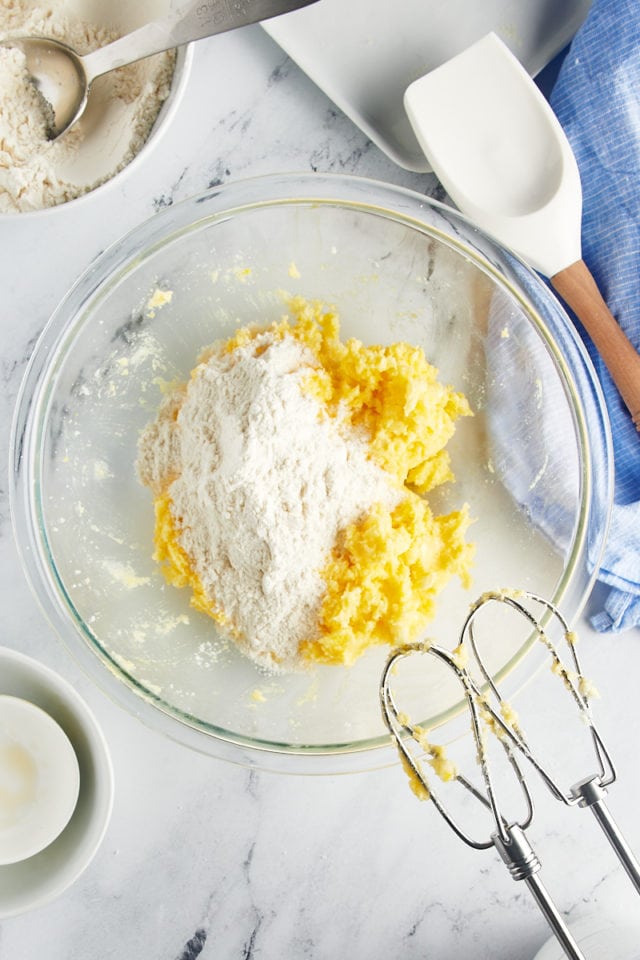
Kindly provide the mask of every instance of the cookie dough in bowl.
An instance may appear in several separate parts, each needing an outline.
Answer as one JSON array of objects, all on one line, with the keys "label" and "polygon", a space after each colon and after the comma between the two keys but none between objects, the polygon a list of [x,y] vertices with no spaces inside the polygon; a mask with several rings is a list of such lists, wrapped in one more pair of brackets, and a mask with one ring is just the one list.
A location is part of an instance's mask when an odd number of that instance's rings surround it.
[{"label": "cookie dough in bowl", "polygon": [[[114,178],[158,138],[183,92],[190,64],[190,50],[169,51],[123,67],[97,79],[91,87],[87,108],[82,118],[54,142],[47,139],[46,120],[33,85],[28,82],[23,54],[12,46],[0,46],[0,214],[19,214],[55,207],[79,198]],[[55,0],[49,5],[36,0],[20,0],[0,6],[0,40],[29,35],[49,37],[67,43],[83,55],[168,12],[169,0],[147,0],[134,4],[115,3],[103,4],[88,0]]]},{"label": "cookie dough in bowl", "polygon": [[[559,604],[570,621],[586,601],[602,548],[611,498],[609,431],[592,367],[571,324],[542,281],[458,214],[415,193],[361,178],[284,174],[229,184],[163,210],[104,253],[62,302],[35,349],[19,396],[13,430],[13,518],[26,573],[62,638],[94,678],[127,710],[173,738],[212,755],[272,769],[312,772],[350,772],[396,761],[380,713],[377,684],[390,647],[407,627],[452,648],[469,606],[482,592],[508,587],[527,588]],[[307,654],[294,670],[264,669],[260,653],[289,657],[279,644],[255,644],[263,609],[281,612],[280,600],[301,595],[295,578],[314,577],[320,593],[305,593],[300,639]],[[527,656],[526,636],[517,648],[497,631],[486,658],[502,679]],[[432,432],[448,458],[427,470],[428,418],[413,416],[430,397],[443,400]],[[323,524],[298,525],[317,509],[337,530],[320,543],[320,562],[305,566],[305,530],[324,534]],[[429,696],[431,720],[456,714],[460,692],[442,687]],[[413,601],[443,570],[432,542],[440,543],[451,572],[422,610]],[[440,539],[423,537],[428,509],[433,518],[455,518]],[[349,486],[349,511],[339,495],[349,457],[364,488]],[[418,689],[406,707],[415,717],[426,692]],[[280,566],[274,552],[289,547],[286,532],[297,546]],[[246,604],[234,573],[245,576],[252,606]],[[382,642],[349,645],[357,630]],[[201,399],[212,404],[210,419],[197,412]],[[210,518],[210,504],[234,512]]]},{"label": "cookie dough in bowl", "polygon": [[191,606],[211,616],[222,633],[266,673],[286,673],[323,662],[349,667],[370,648],[379,644],[396,646],[416,639],[432,618],[439,593],[455,575],[468,585],[474,547],[464,539],[470,521],[466,507],[439,517],[430,508],[428,495],[439,486],[454,481],[446,448],[459,417],[472,414],[464,397],[439,383],[423,352],[405,343],[367,347],[356,339],[341,341],[338,313],[319,302],[284,297],[285,318],[267,328],[245,328],[205,350],[187,382],[171,390],[158,415],[141,434],[137,468],[142,482],[154,492],[156,556],[169,583],[192,588]]}]

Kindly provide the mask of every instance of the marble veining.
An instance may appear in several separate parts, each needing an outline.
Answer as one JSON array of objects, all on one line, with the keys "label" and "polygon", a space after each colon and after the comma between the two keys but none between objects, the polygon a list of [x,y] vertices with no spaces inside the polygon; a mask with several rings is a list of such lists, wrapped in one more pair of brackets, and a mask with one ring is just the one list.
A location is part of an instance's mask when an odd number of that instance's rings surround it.
[{"label": "marble veining", "polygon": [[[117,707],[84,676],[43,617],[21,570],[10,529],[7,481],[0,481],[0,586],[3,616],[0,642],[39,658],[73,682],[91,705],[108,736],[116,773],[116,805],[106,839],[91,867],[65,895],[32,913],[0,924],[0,960],[308,960],[458,960],[530,960],[549,935],[544,922],[523,885],[511,881],[494,851],[476,853],[453,838],[430,805],[417,802],[398,767],[347,776],[299,777],[254,772],[192,753],[152,732]],[[0,270],[2,345],[0,356],[0,458],[7,477],[9,425],[19,385],[36,339],[63,294],[99,252],[130,228],[168,205],[236,178],[283,171],[340,171],[386,180],[443,199],[434,176],[413,174],[392,165],[257,26],[198,44],[189,98],[146,164],[136,167],[114,190],[70,206],[65,213],[0,220]],[[637,898],[587,812],[565,810],[541,794],[530,837],[542,859],[545,882],[568,920],[594,912],[610,918],[638,916]],[[617,637],[598,637],[582,624],[584,664],[603,694],[598,711],[620,771],[610,804],[632,847],[639,851],[637,738],[640,637],[637,631]]]},{"label": "marble veining", "polygon": [[206,943],[207,937],[207,931],[203,928],[198,928],[191,939],[187,943],[177,959],[178,960],[196,960],[200,955]]}]

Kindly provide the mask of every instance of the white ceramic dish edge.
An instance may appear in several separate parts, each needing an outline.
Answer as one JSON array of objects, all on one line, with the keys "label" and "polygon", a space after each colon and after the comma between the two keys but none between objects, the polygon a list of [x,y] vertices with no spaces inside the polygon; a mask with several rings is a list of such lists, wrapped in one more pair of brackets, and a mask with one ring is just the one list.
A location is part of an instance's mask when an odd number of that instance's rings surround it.
[{"label": "white ceramic dish edge", "polygon": [[397,164],[416,173],[431,170],[417,142],[403,108],[402,99],[406,86],[493,30],[505,41],[533,77],[541,71],[570,41],[588,12],[591,0],[573,0],[560,4],[547,0],[534,3],[509,0],[487,0],[470,6],[466,0],[405,0],[395,6],[369,0],[322,0],[322,2],[263,23],[262,27],[354,123]]},{"label": "white ceramic dish edge", "polygon": [[13,649],[3,646],[0,650],[0,691],[21,697],[41,707],[57,721],[69,738],[77,755],[80,768],[80,792],[75,811],[67,827],[49,847],[25,861],[0,867],[0,920],[19,915],[44,905],[59,896],[75,882],[90,864],[103,841],[112,814],[114,795],[113,769],[106,739],[92,711],[68,681],[43,664]]}]

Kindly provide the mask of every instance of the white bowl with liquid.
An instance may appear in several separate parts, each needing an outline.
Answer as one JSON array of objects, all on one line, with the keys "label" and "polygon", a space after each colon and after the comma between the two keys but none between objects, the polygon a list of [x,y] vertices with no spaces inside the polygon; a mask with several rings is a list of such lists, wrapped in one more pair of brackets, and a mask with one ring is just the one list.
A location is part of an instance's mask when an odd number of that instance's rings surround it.
[{"label": "white bowl with liquid", "polygon": [[0,865],[17,863],[34,856],[55,840],[69,823],[78,800],[80,781],[78,761],[71,743],[63,729],[46,711],[27,700],[14,696],[0,695]]},{"label": "white bowl with liquid", "polygon": [[[38,736],[46,729],[51,737],[49,744],[57,753],[56,776],[47,775],[53,790],[54,781],[66,780],[59,795],[51,797],[51,805],[30,841],[16,833],[14,852],[20,855],[15,861],[0,863],[0,920],[21,914],[47,903],[62,893],[84,872],[100,847],[110,819],[113,803],[113,772],[107,744],[93,713],[71,684],[46,666],[13,649],[0,646],[0,714],[2,701],[17,700],[22,718],[29,714],[32,733],[36,723]],[[29,791],[31,778],[23,776],[18,786]],[[74,801],[74,766],[77,767],[77,794]],[[30,733],[22,726],[23,749]],[[43,808],[35,804],[31,813],[43,812]]]}]

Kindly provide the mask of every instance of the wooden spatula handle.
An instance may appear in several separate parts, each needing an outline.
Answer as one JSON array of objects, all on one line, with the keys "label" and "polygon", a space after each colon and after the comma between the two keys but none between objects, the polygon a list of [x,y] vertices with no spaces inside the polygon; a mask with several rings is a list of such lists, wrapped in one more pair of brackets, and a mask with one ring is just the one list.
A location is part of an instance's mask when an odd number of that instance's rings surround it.
[{"label": "wooden spatula handle", "polygon": [[640,432],[640,355],[618,324],[605,302],[590,271],[583,260],[579,260],[556,274],[550,279],[554,288],[581,321],[605,363],[636,426]]}]

